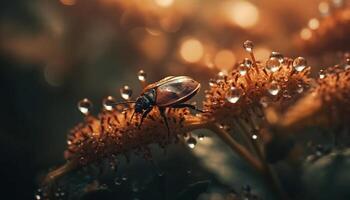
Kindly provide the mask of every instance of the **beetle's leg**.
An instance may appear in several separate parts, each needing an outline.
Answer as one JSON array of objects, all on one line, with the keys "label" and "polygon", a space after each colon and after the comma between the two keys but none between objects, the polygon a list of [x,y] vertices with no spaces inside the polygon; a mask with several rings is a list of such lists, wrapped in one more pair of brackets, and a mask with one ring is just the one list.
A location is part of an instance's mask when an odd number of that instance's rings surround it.
[{"label": "beetle's leg", "polygon": [[189,108],[202,113],[204,113],[206,112],[197,108],[196,107],[196,106],[189,104],[176,104],[178,105],[173,105],[172,108]]},{"label": "beetle's leg", "polygon": [[162,108],[158,107],[161,115],[165,124],[167,128],[168,134],[168,140],[170,137],[169,138],[170,135],[170,130],[169,126],[165,112],[165,108]]},{"label": "beetle's leg", "polygon": [[146,118],[148,114],[149,114],[152,109],[152,107],[148,108],[146,110],[142,115],[139,126],[137,127],[140,128],[144,120],[144,118]]}]

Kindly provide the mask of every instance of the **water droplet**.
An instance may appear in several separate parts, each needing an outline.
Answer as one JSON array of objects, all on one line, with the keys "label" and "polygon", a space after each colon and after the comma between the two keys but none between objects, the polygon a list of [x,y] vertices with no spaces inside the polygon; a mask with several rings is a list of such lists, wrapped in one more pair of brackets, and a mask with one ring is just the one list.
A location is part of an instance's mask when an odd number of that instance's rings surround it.
[{"label": "water droplet", "polygon": [[269,86],[268,91],[270,94],[275,96],[279,93],[280,89],[280,88],[279,84],[275,81],[272,81]]},{"label": "water droplet", "polygon": [[294,69],[299,72],[303,71],[306,67],[307,66],[307,62],[305,58],[301,57],[297,57],[299,58],[294,59],[293,64]]},{"label": "water droplet", "polygon": [[128,85],[124,85],[120,90],[121,97],[125,100],[129,100],[131,98],[132,94],[132,90]]},{"label": "water droplet", "polygon": [[254,43],[252,41],[248,40],[246,40],[243,44],[244,49],[248,52],[251,53],[254,47]]},{"label": "water droplet", "polygon": [[324,79],[326,76],[325,72],[322,70],[320,70],[319,73],[319,77],[320,79]]},{"label": "water droplet", "polygon": [[111,96],[106,97],[103,101],[103,106],[105,110],[111,111],[113,110],[116,103],[115,99]]},{"label": "water droplet", "polygon": [[227,76],[225,72],[221,71],[219,73],[218,71],[217,78],[217,82],[220,82],[225,80]]},{"label": "water droplet", "polygon": [[89,115],[93,106],[92,102],[89,99],[85,98],[84,99],[78,102],[78,108],[81,113],[85,115]]},{"label": "water droplet", "polygon": [[266,97],[262,97],[260,100],[260,104],[264,107],[266,108],[267,107],[269,103],[269,99]]},{"label": "water droplet", "polygon": [[144,70],[140,70],[137,75],[138,76],[138,80],[143,82],[146,81],[147,75],[145,71]]},{"label": "water droplet", "polygon": [[119,186],[120,185],[122,184],[122,181],[120,177],[116,177],[114,180],[114,184]]},{"label": "water droplet", "polygon": [[240,64],[238,67],[238,70],[241,76],[247,75],[246,74],[248,69],[244,64]]},{"label": "water droplet", "polygon": [[320,144],[316,146],[315,151],[316,156],[321,156],[325,153],[325,149],[323,145]]},{"label": "water droplet", "polygon": [[274,72],[278,71],[281,65],[281,62],[277,59],[279,58],[273,57],[271,57],[267,60],[266,65],[266,69],[271,72],[273,73]]},{"label": "water droplet", "polygon": [[197,140],[193,137],[192,136],[187,139],[187,144],[191,149],[195,148],[196,144],[197,144]]},{"label": "water droplet", "polygon": [[259,137],[255,134],[253,134],[252,137],[253,140],[255,140]]},{"label": "water droplet", "polygon": [[243,93],[242,89],[238,88],[232,86],[229,91],[228,95],[226,97],[227,101],[234,104],[235,103],[239,100]]},{"label": "water droplet", "polygon": [[345,58],[344,69],[346,70],[350,69],[350,58],[348,57]]},{"label": "water droplet", "polygon": [[251,67],[253,63],[250,59],[246,58],[245,57],[242,63],[248,68],[250,68]]},{"label": "water droplet", "polygon": [[210,79],[209,82],[209,86],[212,87],[216,85],[216,80],[214,79]]},{"label": "water droplet", "polygon": [[41,195],[40,194],[36,194],[35,197],[36,200],[41,200]]},{"label": "water droplet", "polygon": [[122,177],[122,181],[127,181],[128,179],[125,175],[123,176]]},{"label": "water droplet", "polygon": [[298,84],[297,89],[297,91],[299,94],[303,92],[304,91],[304,87],[300,84]]},{"label": "water droplet", "polygon": [[276,58],[280,63],[281,65],[283,63],[284,59],[284,57],[281,53],[277,52],[271,52],[270,58]]},{"label": "water droplet", "polygon": [[203,134],[199,134],[198,137],[199,140],[202,141],[203,141],[205,136]]}]

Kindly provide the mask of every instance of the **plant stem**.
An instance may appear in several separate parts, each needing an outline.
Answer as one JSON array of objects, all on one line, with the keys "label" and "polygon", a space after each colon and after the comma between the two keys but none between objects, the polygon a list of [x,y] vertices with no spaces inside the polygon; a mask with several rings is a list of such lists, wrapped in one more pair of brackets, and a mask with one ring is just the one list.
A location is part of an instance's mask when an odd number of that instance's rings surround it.
[{"label": "plant stem", "polygon": [[218,135],[233,151],[237,153],[244,159],[255,169],[260,172],[264,172],[264,168],[261,162],[254,157],[247,149],[232,138],[231,135],[222,128],[220,128],[219,124],[215,123],[208,125],[208,129],[209,129]]},{"label": "plant stem", "polygon": [[[267,182],[271,184],[272,190],[274,191],[278,194],[279,198],[285,200],[289,199],[281,186],[277,176],[269,165],[266,160],[263,152],[258,142],[258,140],[251,140],[252,146],[253,144],[254,149],[257,154],[259,159],[263,166],[263,174],[265,177]],[[251,125],[247,125],[243,120],[237,120],[238,123],[237,123],[246,134],[250,134],[250,129]]]}]

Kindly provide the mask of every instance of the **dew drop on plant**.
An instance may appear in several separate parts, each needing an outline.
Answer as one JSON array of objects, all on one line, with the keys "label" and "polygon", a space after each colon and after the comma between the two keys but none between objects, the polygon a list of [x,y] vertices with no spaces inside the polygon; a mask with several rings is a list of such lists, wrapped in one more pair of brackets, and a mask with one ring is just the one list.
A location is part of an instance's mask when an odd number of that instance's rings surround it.
[{"label": "dew drop on plant", "polygon": [[116,103],[115,99],[111,96],[106,97],[103,101],[103,106],[105,110],[111,111],[113,110]]},{"label": "dew drop on plant", "polygon": [[232,86],[229,91],[226,97],[227,101],[234,104],[235,103],[239,100],[242,95],[242,90],[239,88],[234,87]]},{"label": "dew drop on plant", "polygon": [[277,52],[271,52],[270,58],[276,58],[280,63],[281,65],[283,63],[284,59],[284,57],[281,53]]},{"label": "dew drop on plant", "polygon": [[212,87],[216,85],[216,80],[214,79],[210,79],[209,82],[209,86]]},{"label": "dew drop on plant", "polygon": [[125,176],[126,175],[122,176],[121,180],[122,178],[122,181],[127,181],[129,179]]},{"label": "dew drop on plant", "polygon": [[146,81],[147,75],[145,71],[144,70],[140,70],[137,75],[138,76],[138,80],[143,82]]},{"label": "dew drop on plant", "polygon": [[350,69],[350,58],[346,58],[345,61],[344,66],[345,71],[346,70]]},{"label": "dew drop on plant", "polygon": [[90,113],[93,106],[92,102],[89,99],[85,98],[77,103],[79,104],[77,105],[79,110],[82,114],[87,115]]},{"label": "dew drop on plant", "polygon": [[226,76],[225,72],[221,71],[217,74],[217,83],[225,81],[226,77]]},{"label": "dew drop on plant", "polygon": [[118,186],[122,184],[122,181],[120,177],[116,177],[114,180],[114,184]]},{"label": "dew drop on plant", "polygon": [[132,90],[128,85],[124,85],[120,90],[121,97],[125,100],[129,100],[131,98],[132,94]]},{"label": "dew drop on plant", "polygon": [[259,137],[255,134],[253,134],[252,137],[253,140],[255,140]]},{"label": "dew drop on plant", "polygon": [[252,61],[250,59],[246,58],[244,58],[243,62],[244,66],[247,66],[245,67],[250,68],[252,65]]},{"label": "dew drop on plant", "polygon": [[240,64],[238,67],[239,74],[242,76],[246,75],[248,69],[244,64]]},{"label": "dew drop on plant", "polygon": [[268,91],[271,95],[276,96],[280,91],[280,87],[279,85],[276,81],[272,81],[269,86]]},{"label": "dew drop on plant", "polygon": [[252,41],[248,40],[246,40],[243,44],[244,49],[248,52],[251,53],[254,47],[254,43]]},{"label": "dew drop on plant", "polygon": [[320,79],[324,79],[326,75],[324,71],[322,70],[320,70],[319,73],[319,77]]},{"label": "dew drop on plant", "polygon": [[300,84],[298,84],[297,89],[297,91],[299,94],[303,92],[304,91],[304,87]]},{"label": "dew drop on plant", "polygon": [[195,148],[196,144],[197,144],[197,140],[193,137],[192,136],[187,139],[187,144],[191,149]]},{"label": "dew drop on plant", "polygon": [[293,64],[294,69],[299,72],[303,71],[306,67],[307,66],[307,62],[305,58],[301,57],[297,57],[299,58],[294,59]]},{"label": "dew drop on plant", "polygon": [[316,146],[316,153],[315,151],[316,156],[322,156],[324,154],[325,150],[324,146],[320,144]]},{"label": "dew drop on plant", "polygon": [[274,72],[278,71],[281,65],[281,64],[278,58],[275,57],[271,57],[267,60],[266,65],[266,69],[271,72],[273,73]]}]

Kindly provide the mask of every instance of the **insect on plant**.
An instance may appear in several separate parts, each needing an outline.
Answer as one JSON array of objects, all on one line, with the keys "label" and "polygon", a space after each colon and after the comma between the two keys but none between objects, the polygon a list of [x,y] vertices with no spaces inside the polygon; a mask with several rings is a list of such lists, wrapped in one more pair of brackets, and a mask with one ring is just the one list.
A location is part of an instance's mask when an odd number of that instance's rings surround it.
[{"label": "insect on plant", "polygon": [[143,90],[140,96],[134,101],[129,101],[118,103],[116,104],[135,103],[134,110],[130,120],[133,118],[134,114],[142,114],[141,120],[139,126],[140,128],[143,122],[143,121],[155,106],[158,108],[162,118],[168,131],[169,136],[170,131],[165,111],[166,108],[189,108],[203,113],[204,111],[198,109],[193,105],[185,103],[190,99],[199,91],[200,87],[200,83],[199,83],[190,77],[186,76],[169,76],[164,78],[157,82],[147,85]]}]

